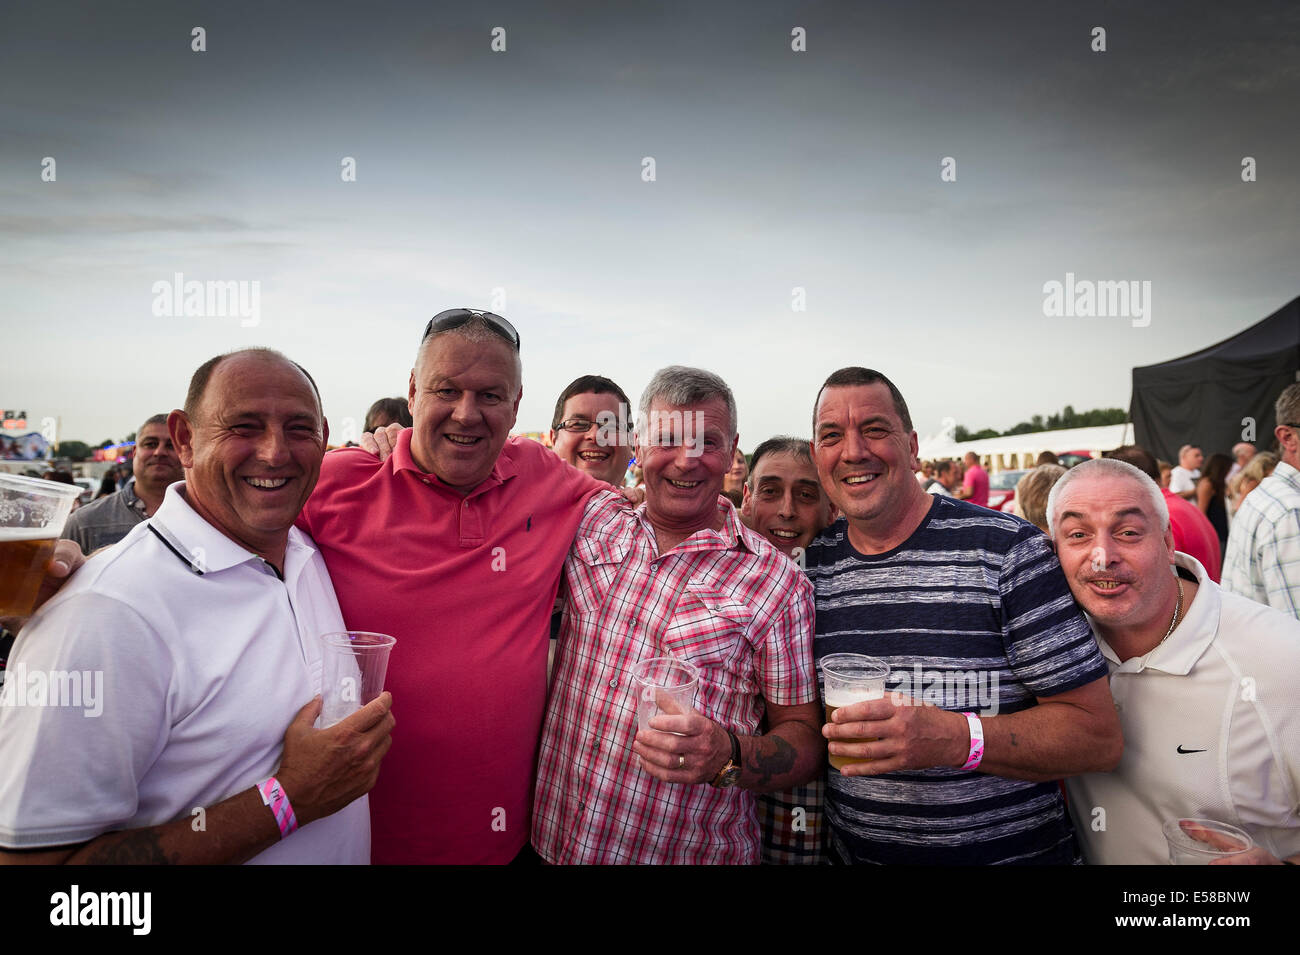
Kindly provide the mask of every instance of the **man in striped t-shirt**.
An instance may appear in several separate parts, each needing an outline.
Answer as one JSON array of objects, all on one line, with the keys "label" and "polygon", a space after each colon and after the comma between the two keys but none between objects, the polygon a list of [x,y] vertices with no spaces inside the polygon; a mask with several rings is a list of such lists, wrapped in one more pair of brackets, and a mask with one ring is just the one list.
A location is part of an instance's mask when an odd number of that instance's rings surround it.
[{"label": "man in striped t-shirt", "polygon": [[870,760],[828,770],[827,812],[833,851],[845,862],[932,864],[1071,863],[1079,856],[1056,779],[1078,773],[1108,771],[1117,764],[1123,743],[1106,679],[1107,669],[1084,618],[1074,602],[1047,537],[1027,522],[964,502],[925,494],[913,477],[918,445],[903,397],[885,376],[865,368],[844,368],[829,376],[815,403],[813,452],[822,485],[843,516],[811,544],[807,561],[816,596],[815,657],[847,651],[879,658],[890,667],[889,689],[903,695],[842,706],[823,730],[832,755]]}]

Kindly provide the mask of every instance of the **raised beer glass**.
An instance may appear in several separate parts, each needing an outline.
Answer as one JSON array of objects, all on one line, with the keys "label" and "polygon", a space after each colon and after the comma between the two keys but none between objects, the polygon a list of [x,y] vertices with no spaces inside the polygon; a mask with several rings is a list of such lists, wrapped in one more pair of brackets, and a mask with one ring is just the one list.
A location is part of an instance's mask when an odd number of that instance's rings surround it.
[{"label": "raised beer glass", "polygon": [[81,492],[81,487],[0,472],[0,617],[30,615],[56,542],[71,511],[74,502]]},{"label": "raised beer glass", "polygon": [[[834,712],[841,707],[860,702],[883,698],[889,667],[881,661],[861,654],[838,653],[824,656],[819,663],[822,672],[826,722],[831,724]],[[847,765],[870,761],[866,759],[830,754],[829,761],[832,767],[841,770]],[[840,743],[861,743],[874,741],[874,738],[836,739]]]}]

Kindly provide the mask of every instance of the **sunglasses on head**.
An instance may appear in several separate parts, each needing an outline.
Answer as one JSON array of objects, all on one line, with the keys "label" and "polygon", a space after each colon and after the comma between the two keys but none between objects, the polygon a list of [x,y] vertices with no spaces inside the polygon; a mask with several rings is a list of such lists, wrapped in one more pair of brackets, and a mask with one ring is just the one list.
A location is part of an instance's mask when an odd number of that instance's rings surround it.
[{"label": "sunglasses on head", "polygon": [[453,330],[463,326],[474,320],[480,320],[495,333],[507,341],[518,351],[520,347],[520,338],[516,329],[504,318],[491,312],[465,308],[455,308],[442,311],[433,317],[426,326],[422,338],[422,342],[433,334]]}]

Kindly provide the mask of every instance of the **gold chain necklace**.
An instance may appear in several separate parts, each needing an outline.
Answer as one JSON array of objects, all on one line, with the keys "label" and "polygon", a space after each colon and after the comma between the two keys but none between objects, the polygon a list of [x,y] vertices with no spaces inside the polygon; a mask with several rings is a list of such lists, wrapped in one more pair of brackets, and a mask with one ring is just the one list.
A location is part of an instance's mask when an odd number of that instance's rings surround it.
[{"label": "gold chain necklace", "polygon": [[1177,625],[1182,610],[1184,594],[1181,578],[1176,575],[1176,581],[1178,589],[1178,596],[1174,613],[1168,630],[1160,642],[1157,647],[1163,644],[1173,632]]}]

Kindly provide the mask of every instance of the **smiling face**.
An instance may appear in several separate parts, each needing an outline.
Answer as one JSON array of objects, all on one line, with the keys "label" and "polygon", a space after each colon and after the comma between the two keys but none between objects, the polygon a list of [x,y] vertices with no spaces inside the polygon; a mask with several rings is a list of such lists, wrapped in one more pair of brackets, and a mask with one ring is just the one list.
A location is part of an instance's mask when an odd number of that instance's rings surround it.
[{"label": "smiling face", "polygon": [[159,497],[167,486],[183,479],[184,475],[178,455],[166,424],[158,422],[144,425],[137,436],[132,466],[138,493],[143,491]]},{"label": "smiling face", "polygon": [[748,476],[748,467],[745,456],[737,446],[733,455],[732,464],[724,480],[723,491],[741,493]]},{"label": "smiling face", "polygon": [[906,430],[894,406],[888,387],[879,381],[869,385],[830,386],[824,389],[818,401],[814,422],[814,456],[819,479],[830,500],[849,521],[871,537],[881,539],[915,527],[932,501],[914,477],[918,441],[915,432]]},{"label": "smiling face", "polygon": [[169,415],[169,428],[185,470],[187,500],[197,512],[231,539],[279,566],[289,531],[316,483],[328,434],[314,390],[302,371],[278,356],[238,354],[222,361],[213,371],[193,420],[178,410]]},{"label": "smiling face", "polygon": [[451,486],[467,493],[489,476],[513,425],[522,393],[517,355],[509,344],[493,336],[475,341],[451,331],[427,340],[409,382],[409,401],[414,423],[410,451],[417,466]]},{"label": "smiling face", "polygon": [[1175,555],[1172,534],[1163,528],[1149,493],[1134,479],[1120,475],[1097,474],[1077,477],[1061,490],[1055,504],[1055,545],[1070,587],[1077,601],[1092,617],[1102,635],[1157,633],[1168,626],[1178,589],[1170,568]]},{"label": "smiling face", "polygon": [[[552,430],[551,435],[554,453],[571,465],[587,472],[596,479],[621,486],[632,452],[629,435],[618,433],[618,422],[627,416],[627,411],[620,416],[620,401],[617,395],[588,392],[569,397],[565,403],[561,420],[584,419],[592,424],[585,432],[580,433],[563,429]],[[610,426],[602,427],[608,421]]]},{"label": "smiling face", "polygon": [[754,471],[751,482],[745,485],[742,512],[746,524],[790,557],[796,547],[805,549],[816,535],[830,523],[830,501],[821,488],[816,471],[811,462],[792,453],[764,453]]},{"label": "smiling face", "polygon": [[728,410],[724,399],[716,398],[695,405],[675,406],[656,400],[645,411],[645,432],[637,435],[637,456],[644,469],[647,517],[657,529],[674,534],[689,534],[701,529],[717,527],[718,499],[738,438],[731,434]]}]

